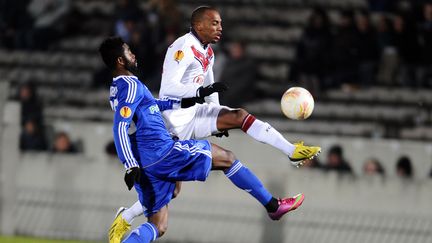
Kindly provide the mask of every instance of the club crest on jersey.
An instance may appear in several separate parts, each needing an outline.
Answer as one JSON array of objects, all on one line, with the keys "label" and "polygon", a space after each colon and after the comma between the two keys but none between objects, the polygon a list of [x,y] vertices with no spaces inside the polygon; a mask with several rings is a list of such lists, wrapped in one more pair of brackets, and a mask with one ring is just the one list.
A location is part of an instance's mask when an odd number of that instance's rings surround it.
[{"label": "club crest on jersey", "polygon": [[175,52],[174,56],[174,60],[178,63],[183,59],[184,55],[183,51],[179,50]]},{"label": "club crest on jersey", "polygon": [[199,85],[203,85],[204,81],[204,76],[201,74],[199,75],[195,77],[194,76],[193,82],[199,84]]},{"label": "club crest on jersey", "polygon": [[131,109],[127,106],[123,106],[120,110],[120,115],[124,118],[128,118],[130,117],[132,113]]},{"label": "club crest on jersey", "polygon": [[199,61],[202,67],[204,72],[206,72],[211,60],[213,57],[213,51],[211,47],[209,46],[207,50],[206,55],[197,50],[194,46],[191,46],[195,59]]}]

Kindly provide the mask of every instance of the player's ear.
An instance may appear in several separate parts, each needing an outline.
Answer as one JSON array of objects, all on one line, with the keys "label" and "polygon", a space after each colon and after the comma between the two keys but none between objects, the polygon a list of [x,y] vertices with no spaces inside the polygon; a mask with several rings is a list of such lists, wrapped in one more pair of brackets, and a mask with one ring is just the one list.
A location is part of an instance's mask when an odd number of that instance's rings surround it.
[{"label": "player's ear", "polygon": [[122,57],[117,57],[117,63],[122,64],[120,65],[125,65],[124,58]]},{"label": "player's ear", "polygon": [[195,29],[197,31],[201,31],[202,29],[202,25],[203,25],[201,21],[200,21],[196,23],[195,24],[194,30]]}]

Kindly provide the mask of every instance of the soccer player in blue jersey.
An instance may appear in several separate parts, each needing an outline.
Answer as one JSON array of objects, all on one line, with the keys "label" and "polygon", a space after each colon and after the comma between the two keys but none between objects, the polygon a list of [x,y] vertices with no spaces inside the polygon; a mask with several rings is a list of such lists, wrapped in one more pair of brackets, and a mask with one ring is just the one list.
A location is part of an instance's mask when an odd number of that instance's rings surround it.
[{"label": "soccer player in blue jersey", "polygon": [[[286,213],[299,207],[304,199],[304,194],[299,194],[293,197],[278,199],[272,196],[253,173],[238,160],[233,153],[205,140],[192,140],[176,141],[172,139],[165,126],[160,111],[166,109],[174,109],[175,100],[157,101],[144,84],[132,74],[137,65],[135,57],[131,52],[128,45],[119,37],[110,37],[103,41],[99,50],[105,64],[112,70],[113,78],[110,90],[110,103],[114,111],[113,134],[118,156],[125,168],[125,182],[129,190],[134,187],[137,192],[139,201],[145,209],[144,213],[149,221],[134,229],[123,241],[124,243],[151,242],[162,236],[167,231],[168,215],[168,205],[173,196],[177,181],[204,181],[211,170],[220,170],[239,188],[246,191],[263,205],[272,220],[278,220]],[[132,135],[128,135],[128,129],[132,121],[136,124],[136,132]]]}]

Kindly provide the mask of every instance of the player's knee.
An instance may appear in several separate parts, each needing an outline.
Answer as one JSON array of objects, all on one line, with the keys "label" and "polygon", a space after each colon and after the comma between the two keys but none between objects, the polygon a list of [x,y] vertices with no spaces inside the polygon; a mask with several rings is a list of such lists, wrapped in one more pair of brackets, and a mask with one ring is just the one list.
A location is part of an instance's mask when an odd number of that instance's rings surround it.
[{"label": "player's knee", "polygon": [[236,159],[236,158],[235,154],[231,151],[227,151],[227,159],[232,162],[229,162],[232,164]]},{"label": "player's knee", "polygon": [[244,109],[242,108],[238,108],[240,109],[235,110],[236,118],[237,123],[241,125],[246,117],[249,113]]},{"label": "player's knee", "polygon": [[236,159],[235,154],[230,151],[225,149],[218,146],[212,146],[212,169],[215,170],[224,170],[230,168]]},{"label": "player's knee", "polygon": [[225,157],[225,166],[226,168],[230,168],[235,160],[236,160],[236,158],[233,152],[232,152],[228,150],[226,150]]}]

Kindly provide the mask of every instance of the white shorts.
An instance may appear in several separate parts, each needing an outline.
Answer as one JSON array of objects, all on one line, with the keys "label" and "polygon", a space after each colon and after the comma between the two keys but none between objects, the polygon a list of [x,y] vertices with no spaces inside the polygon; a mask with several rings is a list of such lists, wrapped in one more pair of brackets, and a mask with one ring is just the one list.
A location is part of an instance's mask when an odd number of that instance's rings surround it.
[{"label": "white shorts", "polygon": [[186,109],[168,110],[163,112],[163,116],[168,130],[171,134],[176,135],[180,140],[195,139],[200,139],[208,137],[213,134],[218,132],[217,125],[217,118],[219,113],[222,109],[226,109],[231,110],[231,108],[224,106],[218,105],[213,103],[197,104],[190,108]]}]

